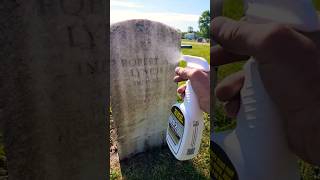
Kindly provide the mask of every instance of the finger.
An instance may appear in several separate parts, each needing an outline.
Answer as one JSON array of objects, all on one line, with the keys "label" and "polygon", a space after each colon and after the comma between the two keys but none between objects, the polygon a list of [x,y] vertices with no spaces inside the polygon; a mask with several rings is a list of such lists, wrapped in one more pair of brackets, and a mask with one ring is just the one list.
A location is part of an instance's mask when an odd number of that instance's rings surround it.
[{"label": "finger", "polygon": [[181,98],[184,99],[185,95],[185,92],[181,93],[180,94]]},{"label": "finger", "polygon": [[192,71],[190,68],[185,68],[177,67],[175,70],[175,72],[178,77],[175,79],[184,80],[188,80],[190,78]]},{"label": "finger", "polygon": [[226,78],[220,83],[217,86],[215,90],[216,97],[221,101],[224,102],[230,101],[231,100],[238,95],[243,85],[244,81],[244,72],[242,71],[240,71],[236,73],[231,75]]},{"label": "finger", "polygon": [[212,64],[213,66],[217,66],[231,63],[239,61],[241,61],[249,59],[249,56],[244,55],[240,55],[236,54],[226,51],[223,47],[219,46],[212,46],[210,52],[210,56],[211,56],[213,60],[212,59]]},{"label": "finger", "polygon": [[180,86],[177,90],[177,94],[178,92],[179,94],[180,95],[182,99],[184,99],[186,87],[186,85],[184,85]]},{"label": "finger", "polygon": [[181,85],[183,86],[178,87],[177,92],[180,94],[184,93],[186,89],[186,85]]},{"label": "finger", "polygon": [[223,46],[227,51],[241,55],[255,55],[257,51],[257,48],[260,42],[259,40],[261,36],[266,30],[264,28],[269,25],[252,24],[244,21],[237,21],[224,17],[216,17],[211,22],[211,27],[212,31],[213,39]]},{"label": "finger", "polygon": [[183,79],[186,79],[186,81],[189,77],[188,70],[185,68],[177,67],[175,70],[176,75]]},{"label": "finger", "polygon": [[[269,55],[276,54],[281,59],[285,59],[288,53],[295,54],[294,56],[298,57],[302,57],[306,54],[313,52],[317,45],[308,38],[302,34],[287,26],[282,24],[273,23],[257,24],[250,23],[243,21],[235,21],[225,17],[216,17],[211,22],[211,28],[213,39],[221,45],[226,51],[241,55],[248,55],[256,57],[261,62],[266,60],[270,61],[274,59],[274,58],[265,57]],[[292,49],[299,49],[299,51],[292,52]]]},{"label": "finger", "polygon": [[183,93],[181,94],[180,95],[183,100],[185,96],[185,93]]},{"label": "finger", "polygon": [[248,54],[252,55],[254,50],[255,41],[254,40],[253,42],[251,37],[255,34],[255,31],[256,27],[246,22],[242,21],[237,21],[224,17],[217,17],[212,20],[211,24],[213,39],[223,46],[226,49],[231,52],[243,55],[247,55]]},{"label": "finger", "polygon": [[228,117],[235,118],[237,115],[240,108],[240,95],[237,96],[237,97],[230,101],[224,104],[224,108]]},{"label": "finger", "polygon": [[205,72],[201,70],[193,68],[187,68],[189,67],[184,68],[178,67],[175,69],[176,75],[174,78],[175,83],[176,82],[185,81],[189,79],[190,79],[192,83],[193,82],[195,81],[192,81],[200,78],[204,76],[206,75],[204,74],[209,74],[210,76],[209,72]]},{"label": "finger", "polygon": [[186,81],[188,79],[185,79],[179,76],[175,76],[173,80],[175,81],[173,82],[177,82]]}]

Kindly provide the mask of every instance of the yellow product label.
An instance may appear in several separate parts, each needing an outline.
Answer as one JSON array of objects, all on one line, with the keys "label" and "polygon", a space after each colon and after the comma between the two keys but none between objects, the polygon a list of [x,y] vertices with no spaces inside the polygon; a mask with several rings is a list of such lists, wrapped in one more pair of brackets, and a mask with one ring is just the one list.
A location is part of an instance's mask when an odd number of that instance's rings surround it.
[{"label": "yellow product label", "polygon": [[183,115],[176,109],[175,108],[174,114],[179,121],[183,124],[184,123],[183,120]]},{"label": "yellow product label", "polygon": [[184,125],[184,117],[181,111],[178,107],[174,106],[173,106],[171,110],[173,114],[179,122],[183,125]]},{"label": "yellow product label", "polygon": [[211,176],[213,180],[238,180],[238,176],[236,171],[232,163],[223,150],[216,144],[212,141],[211,142],[210,148],[211,162]]}]

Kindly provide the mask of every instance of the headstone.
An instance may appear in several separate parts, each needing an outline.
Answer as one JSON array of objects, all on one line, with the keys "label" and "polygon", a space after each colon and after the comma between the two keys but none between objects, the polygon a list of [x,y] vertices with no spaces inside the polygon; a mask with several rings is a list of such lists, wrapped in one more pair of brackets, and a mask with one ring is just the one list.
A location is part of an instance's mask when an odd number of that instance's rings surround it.
[{"label": "headstone", "polygon": [[2,130],[7,154],[9,180],[52,180],[63,179],[70,180],[107,179],[108,172],[107,167],[108,162],[107,131],[106,119],[108,91],[107,80],[108,74],[106,57],[107,45],[106,34],[105,5],[106,1],[90,0],[41,0],[19,1],[3,0],[0,6],[0,50],[0,110]]},{"label": "headstone", "polygon": [[170,107],[176,100],[176,85],[173,81],[174,74],[174,70],[177,64],[171,62],[178,60],[180,56],[180,36],[176,30],[161,23],[144,20],[130,20],[111,25],[110,35],[111,63],[110,61],[111,81],[111,100],[112,114],[118,134],[118,148],[120,160],[131,156],[140,152],[143,152],[153,147],[157,147],[166,144],[165,138],[167,123],[170,111]]}]

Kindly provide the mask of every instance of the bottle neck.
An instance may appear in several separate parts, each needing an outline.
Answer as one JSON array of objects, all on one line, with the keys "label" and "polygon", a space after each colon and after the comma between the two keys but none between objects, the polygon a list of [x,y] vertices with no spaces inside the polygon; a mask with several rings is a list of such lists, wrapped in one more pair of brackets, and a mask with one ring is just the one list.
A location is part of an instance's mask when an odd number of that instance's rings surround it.
[{"label": "bottle neck", "polygon": [[202,112],[199,105],[198,98],[195,93],[192,87],[190,80],[189,79],[186,83],[186,87],[184,101],[185,106],[186,110],[188,113],[191,112]]}]

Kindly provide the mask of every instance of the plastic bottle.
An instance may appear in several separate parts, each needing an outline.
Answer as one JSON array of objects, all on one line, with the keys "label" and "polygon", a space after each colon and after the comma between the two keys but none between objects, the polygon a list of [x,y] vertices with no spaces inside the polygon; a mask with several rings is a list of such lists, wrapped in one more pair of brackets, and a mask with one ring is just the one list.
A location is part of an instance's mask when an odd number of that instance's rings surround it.
[{"label": "plastic bottle", "polygon": [[[199,149],[201,141],[202,133],[204,127],[203,112],[200,108],[197,97],[192,88],[190,81],[188,80],[186,83],[185,97],[183,103],[177,103],[172,106],[167,129],[166,140],[169,148],[175,157],[179,160],[187,160],[192,158],[198,154]],[[206,60],[200,57],[185,55],[181,58],[187,62],[187,67],[199,69],[208,72],[210,69],[209,65]]]},{"label": "plastic bottle", "polygon": [[[282,119],[280,117],[278,112],[268,94],[265,90],[258,71],[258,63],[253,57],[244,65],[245,77],[244,85],[241,91],[241,106],[237,118],[237,126],[234,130],[217,133],[214,133],[213,152],[213,173],[214,179],[218,179],[263,180],[299,180],[300,177],[297,157],[289,150]],[[247,5],[246,17],[249,22],[256,22],[260,23],[272,21],[289,25],[299,30],[306,31],[314,31],[319,29],[319,23],[317,14],[310,0],[252,0]]]}]

